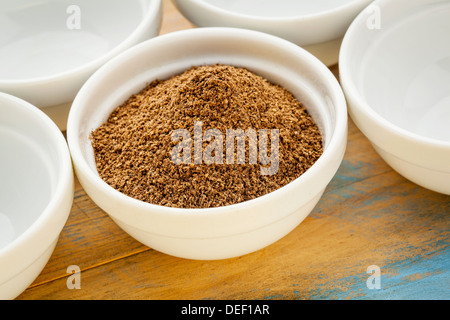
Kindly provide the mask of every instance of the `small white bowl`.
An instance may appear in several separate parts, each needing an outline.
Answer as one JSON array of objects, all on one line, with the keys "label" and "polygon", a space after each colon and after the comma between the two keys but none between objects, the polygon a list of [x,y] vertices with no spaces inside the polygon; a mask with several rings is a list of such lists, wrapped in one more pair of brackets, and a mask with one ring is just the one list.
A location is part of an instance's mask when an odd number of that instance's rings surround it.
[{"label": "small white bowl", "polygon": [[450,194],[450,43],[450,2],[435,0],[398,0],[392,1],[382,0],[376,1],[358,16],[350,27],[343,41],[339,62],[341,83],[349,102],[349,112],[355,123],[368,138],[383,159],[394,169],[408,179],[426,188],[445,194]]},{"label": "small white bowl", "polygon": [[233,27],[246,28],[272,34],[284,38],[301,46],[317,57],[328,66],[337,64],[340,44],[347,28],[360,11],[369,4],[372,0],[299,0],[295,1],[287,0],[172,0],[184,16],[197,26],[202,27]]},{"label": "small white bowl", "polygon": [[57,123],[61,130],[65,129],[69,108],[76,94],[88,77],[99,67],[111,58],[128,48],[142,41],[158,35],[161,22],[161,0],[133,0],[129,1],[115,0],[71,0],[51,1],[7,0],[0,2],[0,72],[0,91],[19,97],[42,109]]},{"label": "small white bowl", "polygon": [[[75,170],[81,184],[95,203],[111,216],[116,223],[132,236],[144,244],[157,250],[175,256],[193,259],[222,259],[246,254],[264,247],[283,237],[298,225],[312,210],[340,165],[346,147],[347,113],[344,95],[336,79],[329,69],[308,52],[286,40],[268,34],[250,30],[230,28],[195,28],[164,35],[147,41],[128,50],[103,66],[84,85],[75,99],[69,115],[67,134]],[[178,74],[195,65],[209,65],[217,63],[227,64],[246,68],[290,90],[307,108],[322,132],[325,142],[325,152],[308,171],[291,183],[267,195],[242,203],[214,208],[192,209],[169,208],[136,200],[123,194],[111,187],[98,176],[90,138],[90,133],[104,123],[114,109],[133,94],[143,89],[148,82]]]},{"label": "small white bowl", "polygon": [[70,155],[65,138],[52,120],[36,107],[16,97],[0,92],[0,148],[1,152],[0,163],[0,299],[14,299],[28,287],[41,272],[51,255],[70,212],[73,200],[74,178]]}]

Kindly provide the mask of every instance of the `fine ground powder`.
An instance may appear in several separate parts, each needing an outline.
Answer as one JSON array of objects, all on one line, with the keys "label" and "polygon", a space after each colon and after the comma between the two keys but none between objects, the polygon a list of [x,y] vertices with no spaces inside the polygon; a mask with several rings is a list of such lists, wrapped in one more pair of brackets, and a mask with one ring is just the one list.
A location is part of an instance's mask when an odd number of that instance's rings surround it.
[{"label": "fine ground powder", "polygon": [[[91,138],[98,172],[101,178],[112,187],[131,197],[157,205],[182,208],[208,208],[233,204],[253,199],[276,190],[296,179],[315,163],[323,152],[322,139],[318,128],[302,104],[287,90],[243,68],[217,64],[208,66],[196,66],[166,80],[156,80],[115,109],[105,123],[91,133]],[[246,142],[246,164],[228,164],[224,156],[224,163],[194,163],[194,149],[191,163],[174,163],[171,153],[179,141],[173,141],[172,135],[175,130],[186,129],[194,138],[194,126],[201,121],[203,132],[209,129],[218,129],[225,136],[228,129],[254,129],[257,133],[261,129],[275,129],[279,131],[278,158],[278,169],[275,174],[261,175],[261,163],[249,163],[249,141]],[[206,147],[212,141],[203,141],[202,148]],[[267,150],[270,151],[270,135]]]}]

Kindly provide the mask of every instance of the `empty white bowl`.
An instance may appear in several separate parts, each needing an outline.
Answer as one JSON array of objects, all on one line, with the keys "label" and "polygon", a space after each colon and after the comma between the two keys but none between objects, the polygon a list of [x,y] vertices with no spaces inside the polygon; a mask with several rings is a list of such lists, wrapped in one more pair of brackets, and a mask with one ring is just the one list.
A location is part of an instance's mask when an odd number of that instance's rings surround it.
[{"label": "empty white bowl", "polygon": [[100,66],[114,56],[128,48],[159,33],[161,18],[161,0],[98,0],[94,1],[84,0],[53,0],[49,1],[25,0],[5,0],[0,2],[0,65],[0,91],[9,93],[23,99],[40,108],[49,115],[61,129],[65,129],[68,111],[77,92],[90,75]]},{"label": "empty white bowl", "polygon": [[[75,170],[80,182],[87,193],[118,225],[140,242],[161,252],[180,257],[194,259],[222,259],[246,254],[264,247],[283,237],[298,225],[313,209],[341,163],[346,146],[347,114],[345,98],[336,79],[329,69],[308,52],[286,40],[264,33],[249,30],[229,28],[194,28],[160,36],[133,47],[100,68],[84,85],[75,99],[69,115],[67,136]],[[324,153],[308,171],[291,183],[271,193],[249,201],[222,207],[198,209],[184,209],[159,206],[134,199],[123,194],[111,187],[98,176],[90,138],[91,132],[103,124],[114,109],[133,94],[138,92],[154,79],[165,79],[172,75],[178,74],[195,65],[209,65],[217,63],[244,67],[290,90],[307,108],[322,132],[325,143]]]},{"label": "empty white bowl", "polygon": [[276,1],[270,0],[173,0],[174,4],[178,7],[181,13],[194,24],[201,27],[233,27],[246,28],[273,34],[286,39],[301,46],[316,56],[324,63],[329,66],[337,64],[340,44],[347,28],[360,11],[372,1],[370,0],[281,0]]},{"label": "empty white bowl", "polygon": [[69,215],[73,199],[73,173],[70,155],[65,138],[52,120],[40,110],[27,102],[8,94],[0,93],[0,256],[0,299],[14,299],[31,284],[43,269],[54,249],[61,231]]},{"label": "empty white bowl", "polygon": [[356,124],[372,143],[374,147],[385,161],[406,178],[426,188],[446,194],[450,194],[450,43],[450,2],[435,0],[381,0],[375,2],[355,19],[344,38],[339,61],[341,82],[349,103],[349,112]]}]

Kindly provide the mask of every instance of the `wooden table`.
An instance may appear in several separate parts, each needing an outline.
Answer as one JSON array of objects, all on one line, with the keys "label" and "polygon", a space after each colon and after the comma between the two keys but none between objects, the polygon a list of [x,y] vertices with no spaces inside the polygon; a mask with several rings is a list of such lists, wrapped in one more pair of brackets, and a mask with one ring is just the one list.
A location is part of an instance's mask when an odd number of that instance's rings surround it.
[{"label": "wooden table", "polygon": [[[54,252],[46,267],[35,281],[18,299],[211,299],[450,299],[450,253],[448,248],[450,197],[426,190],[408,181],[392,170],[376,153],[368,141],[350,120],[347,152],[340,168],[316,208],[296,229],[279,241],[257,252],[236,258],[217,261],[196,261],[177,258],[156,251],[141,244],[126,234],[100,209],[91,200],[77,181],[72,211]],[[170,1],[165,0],[162,33],[193,27],[174,7]],[[71,281],[70,265],[80,267],[80,289],[69,289],[67,283]],[[372,280],[376,274],[367,273],[370,265],[380,269],[379,288],[372,286],[378,282]],[[332,70],[337,75],[337,65]]]}]

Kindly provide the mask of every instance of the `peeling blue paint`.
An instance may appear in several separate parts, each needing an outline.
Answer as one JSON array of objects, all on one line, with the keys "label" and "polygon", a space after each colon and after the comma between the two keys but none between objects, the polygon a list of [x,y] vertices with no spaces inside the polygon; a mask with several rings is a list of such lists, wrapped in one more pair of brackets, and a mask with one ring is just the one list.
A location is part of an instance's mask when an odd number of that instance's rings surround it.
[{"label": "peeling blue paint", "polygon": [[370,274],[363,273],[341,279],[342,287],[331,290],[324,290],[320,285],[311,292],[311,299],[344,300],[348,299],[357,300],[446,300],[450,299],[450,252],[447,246],[441,250],[432,254],[428,254],[423,256],[419,256],[383,266],[380,266],[381,270],[381,285],[380,289],[369,289],[366,282]]}]

